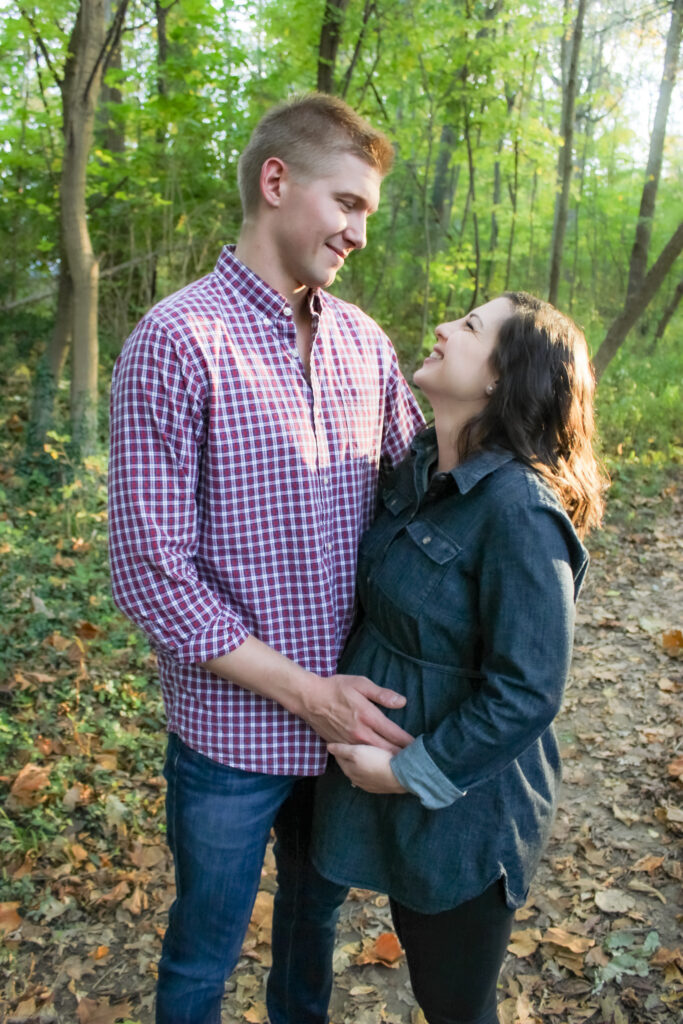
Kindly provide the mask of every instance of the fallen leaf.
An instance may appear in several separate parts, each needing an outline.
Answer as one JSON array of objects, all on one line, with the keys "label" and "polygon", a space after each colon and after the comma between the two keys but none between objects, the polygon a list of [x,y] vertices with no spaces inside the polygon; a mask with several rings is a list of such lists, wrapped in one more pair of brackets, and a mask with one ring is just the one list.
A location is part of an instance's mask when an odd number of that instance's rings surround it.
[{"label": "fallen leaf", "polygon": [[529,928],[513,932],[507,948],[510,953],[519,958],[524,958],[533,955],[536,951],[541,941],[541,933],[539,928]]},{"label": "fallen leaf", "polygon": [[160,844],[152,845],[144,845],[137,841],[133,846],[128,855],[131,862],[138,868],[152,868],[159,865],[166,860],[166,853],[164,849]]},{"label": "fallen leaf", "polygon": [[656,807],[654,814],[656,818],[666,824],[678,825],[683,824],[683,810],[677,807],[669,805]]},{"label": "fallen leaf", "polygon": [[116,753],[110,752],[105,753],[100,753],[95,756],[95,761],[98,767],[108,771],[116,771],[118,767],[118,758]]},{"label": "fallen leaf", "polygon": [[29,762],[21,770],[13,782],[7,802],[9,806],[34,807],[46,799],[46,795],[42,791],[49,785],[50,767],[37,765]]},{"label": "fallen leaf", "polygon": [[542,937],[543,942],[549,942],[575,953],[584,953],[594,945],[594,940],[582,935],[579,935],[558,927],[551,927],[546,930]]},{"label": "fallen leaf", "polygon": [[131,1016],[132,1011],[128,999],[113,1006],[105,999],[98,1001],[87,998],[83,998],[78,1002],[77,1011],[78,1024],[114,1024],[119,1019],[124,1020]]},{"label": "fallen leaf", "polygon": [[404,954],[396,935],[392,932],[384,932],[376,940],[359,954],[355,961],[358,965],[369,964],[381,964],[391,967],[398,967],[398,961]]},{"label": "fallen leaf", "polygon": [[683,778],[683,755],[669,764],[667,767],[668,774],[673,777],[679,779]]},{"label": "fallen leaf", "polygon": [[683,632],[679,629],[671,629],[663,632],[662,637],[662,646],[665,652],[671,656],[676,657],[680,655],[683,650]]},{"label": "fallen leaf", "polygon": [[261,1002],[255,1002],[243,1015],[243,1019],[250,1024],[264,1024],[267,1020],[267,1009],[265,1003]]},{"label": "fallen leaf", "polygon": [[108,946],[104,945],[100,945],[92,952],[87,955],[95,961],[101,960],[108,955],[110,951]]},{"label": "fallen leaf", "polygon": [[683,969],[683,950],[679,947],[673,949],[669,949],[661,946],[649,961],[651,966],[664,967],[673,964]]},{"label": "fallen leaf", "polygon": [[635,906],[634,898],[621,890],[613,889],[596,892],[594,899],[597,906],[606,913],[626,913]]},{"label": "fallen leaf", "polygon": [[667,902],[666,897],[658,890],[652,886],[638,879],[633,879],[628,882],[628,888],[632,890],[646,893],[655,896],[663,903]]},{"label": "fallen leaf", "polygon": [[636,812],[622,809],[615,803],[612,804],[612,812],[615,818],[630,827],[634,823],[640,821],[640,817]]},{"label": "fallen leaf", "polygon": [[130,891],[130,887],[126,881],[122,880],[112,889],[107,893],[98,896],[95,900],[95,905],[103,905],[119,903],[127,897]]},{"label": "fallen leaf", "polygon": [[645,855],[638,860],[631,868],[632,871],[644,871],[651,874],[664,863],[664,856]]},{"label": "fallen leaf", "polygon": [[8,932],[12,932],[20,927],[23,919],[17,912],[17,908],[21,905],[19,902],[4,902],[0,904],[0,937]]},{"label": "fallen leaf", "polygon": [[139,916],[143,910],[148,909],[148,898],[146,894],[140,886],[136,886],[132,895],[127,899],[122,902],[121,906],[135,916]]},{"label": "fallen leaf", "polygon": [[92,799],[93,793],[91,787],[79,782],[77,782],[66,791],[62,799],[63,806],[69,811],[73,811],[77,806],[87,804]]},{"label": "fallen leaf", "polygon": [[269,943],[272,927],[273,905],[274,898],[273,894],[263,890],[259,890],[257,894],[253,909],[249,926],[249,932],[254,935],[258,943]]}]

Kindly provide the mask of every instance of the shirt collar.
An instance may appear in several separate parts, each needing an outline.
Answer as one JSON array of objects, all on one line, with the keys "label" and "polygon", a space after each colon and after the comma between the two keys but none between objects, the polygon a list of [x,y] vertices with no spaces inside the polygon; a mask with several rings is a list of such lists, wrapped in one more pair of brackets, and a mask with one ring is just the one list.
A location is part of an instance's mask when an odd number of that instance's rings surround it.
[{"label": "shirt collar", "polygon": [[[235,256],[235,245],[226,245],[222,249],[214,270],[215,274],[233,290],[239,293],[259,314],[274,318],[291,316],[292,311],[287,300]],[[320,289],[309,292],[310,309],[313,314],[319,314],[322,309],[322,299]]]},{"label": "shirt collar", "polygon": [[[498,445],[478,452],[450,471],[449,475],[453,477],[461,493],[466,493],[487,476],[515,457],[512,452]],[[436,433],[434,427],[430,427],[416,435],[412,447],[416,454],[416,479],[418,480],[424,475],[426,480],[428,467],[434,462],[437,450]]]}]

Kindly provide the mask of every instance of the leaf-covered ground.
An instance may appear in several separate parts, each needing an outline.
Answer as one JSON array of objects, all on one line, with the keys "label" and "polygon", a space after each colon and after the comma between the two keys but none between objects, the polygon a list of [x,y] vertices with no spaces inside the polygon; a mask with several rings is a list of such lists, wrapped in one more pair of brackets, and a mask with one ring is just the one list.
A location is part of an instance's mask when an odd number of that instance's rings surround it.
[{"label": "leaf-covered ground", "polygon": [[[163,841],[162,735],[153,664],[130,630],[114,616],[107,622],[106,600],[83,571],[84,546],[103,543],[95,526],[102,511],[91,507],[87,533],[65,521],[64,542],[47,551],[44,586],[15,571],[8,589],[5,632],[26,632],[25,654],[18,665],[16,636],[10,672],[0,690],[4,751],[17,749],[0,771],[0,850],[4,859],[0,900],[0,1012],[7,1022],[151,1023],[155,967],[173,887],[171,867]],[[683,959],[680,924],[683,748],[681,722],[683,601],[681,499],[673,481],[662,495],[623,502],[619,515],[591,542],[592,570],[580,603],[572,678],[558,728],[564,752],[565,784],[554,835],[526,907],[519,914],[501,981],[501,1024],[675,1024],[683,1012]],[[417,1023],[422,1020],[410,993],[405,963],[393,936],[385,897],[354,890],[344,909],[335,961],[334,1024]],[[235,1023],[265,1021],[264,980],[269,964],[269,928],[275,877],[270,854],[242,959],[228,986],[223,1019]],[[80,570],[80,600],[93,612],[71,623],[60,611]],[[15,511],[4,515],[6,554],[20,542]]]}]

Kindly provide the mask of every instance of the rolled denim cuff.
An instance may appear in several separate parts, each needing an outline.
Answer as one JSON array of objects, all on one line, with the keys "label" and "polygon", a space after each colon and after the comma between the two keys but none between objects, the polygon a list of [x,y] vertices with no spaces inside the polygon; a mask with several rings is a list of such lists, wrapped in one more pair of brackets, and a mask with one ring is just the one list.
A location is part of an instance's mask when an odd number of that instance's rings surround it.
[{"label": "rolled denim cuff", "polygon": [[467,793],[456,787],[438,767],[425,748],[422,735],[411,744],[402,750],[391,759],[390,766],[394,775],[403,787],[418,797],[423,805],[429,809],[439,809],[450,805]]}]

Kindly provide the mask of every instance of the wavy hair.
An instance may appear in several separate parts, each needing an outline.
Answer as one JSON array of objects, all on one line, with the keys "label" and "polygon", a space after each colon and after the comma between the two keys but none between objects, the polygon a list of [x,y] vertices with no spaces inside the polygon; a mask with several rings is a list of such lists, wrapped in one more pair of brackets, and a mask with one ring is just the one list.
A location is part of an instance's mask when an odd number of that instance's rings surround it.
[{"label": "wavy hair", "polygon": [[476,451],[497,444],[511,450],[518,459],[537,471],[557,494],[580,536],[600,524],[604,509],[603,494],[608,480],[593,450],[594,427],[593,404],[595,381],[584,334],[572,319],[550,304],[524,292],[508,292],[503,295],[514,305],[514,312],[501,328],[490,363],[498,379],[496,388],[483,411],[466,425],[459,438],[459,456],[462,460]]}]

